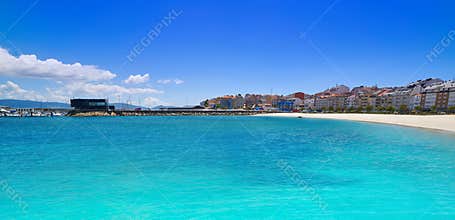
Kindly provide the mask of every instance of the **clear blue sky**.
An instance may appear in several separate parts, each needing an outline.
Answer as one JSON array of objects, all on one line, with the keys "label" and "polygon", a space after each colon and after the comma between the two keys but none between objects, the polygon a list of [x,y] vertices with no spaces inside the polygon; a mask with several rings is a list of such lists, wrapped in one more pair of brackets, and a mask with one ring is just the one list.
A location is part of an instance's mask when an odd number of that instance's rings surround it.
[{"label": "clear blue sky", "polygon": [[[157,93],[131,95],[134,102],[150,96],[159,103],[178,105],[195,104],[203,99],[225,94],[248,93],[276,93],[285,94],[299,91],[314,93],[336,84],[344,84],[350,86],[364,85],[395,86],[426,77],[438,77],[452,80],[455,76],[455,43],[445,46],[444,50],[431,62],[427,62],[426,56],[438,42],[455,29],[455,1],[401,1],[325,0],[303,1],[299,0],[253,1],[208,1],[203,0],[185,1],[62,1],[33,0],[29,1],[0,1],[0,47],[8,50],[10,55],[35,54],[40,61],[52,58],[67,64],[78,62],[84,65],[93,65],[116,74],[115,78],[96,83],[100,84],[117,85],[123,88],[150,88],[161,91]],[[32,91],[36,94],[45,94],[46,90],[59,90],[63,95],[64,85],[73,82],[40,77],[29,77],[20,74],[10,75],[0,72],[0,85],[10,81],[27,91]],[[181,12],[131,63],[125,58],[139,41],[172,10]],[[131,75],[149,73],[149,81],[138,84],[128,84],[123,81]],[[171,80],[180,79],[183,83],[157,83],[167,79]],[[129,96],[127,92],[118,92],[122,100]]]}]

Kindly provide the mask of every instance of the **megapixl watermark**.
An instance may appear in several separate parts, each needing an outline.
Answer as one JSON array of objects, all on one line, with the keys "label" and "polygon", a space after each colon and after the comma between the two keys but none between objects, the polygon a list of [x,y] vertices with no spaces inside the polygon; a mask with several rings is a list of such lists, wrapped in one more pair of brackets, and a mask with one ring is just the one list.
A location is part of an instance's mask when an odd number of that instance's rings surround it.
[{"label": "megapixl watermark", "polygon": [[158,23],[154,25],[152,29],[131,49],[129,53],[126,57],[129,62],[133,62],[135,58],[143,52],[151,43],[153,41],[158,38],[162,31],[172,23],[173,23],[175,19],[182,15],[183,11],[181,10],[176,10],[174,9],[169,12],[167,16],[163,17]]},{"label": "megapixl watermark", "polygon": [[300,187],[307,193],[311,195],[311,200],[317,202],[318,206],[322,211],[326,211],[328,205],[327,204],[316,191],[310,184],[305,181],[302,177],[287,161],[283,160],[278,160],[276,163],[278,167],[282,170],[283,173],[291,179],[293,183]]},{"label": "megapixl watermark", "polygon": [[23,213],[27,213],[28,209],[28,205],[23,199],[21,195],[12,187],[9,184],[6,180],[2,179],[1,181],[0,179],[0,187],[1,191],[5,193],[9,199],[15,203],[22,211]]},{"label": "megapixl watermark", "polygon": [[455,30],[451,30],[438,42],[426,56],[427,61],[431,63],[432,62],[438,57],[450,46],[452,42],[455,38]]}]

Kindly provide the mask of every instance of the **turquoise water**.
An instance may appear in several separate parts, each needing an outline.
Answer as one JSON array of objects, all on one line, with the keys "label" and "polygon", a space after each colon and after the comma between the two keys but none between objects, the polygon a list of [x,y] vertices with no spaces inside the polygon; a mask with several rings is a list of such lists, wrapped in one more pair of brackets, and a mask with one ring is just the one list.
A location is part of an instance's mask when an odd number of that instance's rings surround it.
[{"label": "turquoise water", "polygon": [[0,219],[350,219],[455,219],[455,135],[441,132],[395,126],[331,120],[255,117],[183,117],[109,117],[77,118],[0,118]]}]

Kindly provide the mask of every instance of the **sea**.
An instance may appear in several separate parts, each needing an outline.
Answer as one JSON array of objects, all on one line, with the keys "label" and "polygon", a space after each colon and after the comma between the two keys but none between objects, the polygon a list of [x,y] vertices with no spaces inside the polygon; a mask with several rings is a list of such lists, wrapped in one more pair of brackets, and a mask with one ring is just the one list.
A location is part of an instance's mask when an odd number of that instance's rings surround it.
[{"label": "sea", "polygon": [[0,118],[0,219],[196,219],[310,219],[373,220],[380,219],[414,220],[455,219],[455,134],[431,130],[389,125],[337,120],[238,116],[150,116],[146,117],[108,117]]}]

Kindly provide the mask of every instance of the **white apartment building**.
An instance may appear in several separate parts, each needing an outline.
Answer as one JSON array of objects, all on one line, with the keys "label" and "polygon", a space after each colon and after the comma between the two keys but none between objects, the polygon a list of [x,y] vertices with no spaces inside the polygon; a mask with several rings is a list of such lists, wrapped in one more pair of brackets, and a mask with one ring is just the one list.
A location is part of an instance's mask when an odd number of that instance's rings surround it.
[{"label": "white apartment building", "polygon": [[448,90],[448,107],[450,107],[455,106],[455,81],[449,81],[445,83],[447,84],[446,86]]},{"label": "white apartment building", "polygon": [[449,107],[454,106],[455,106],[455,90],[449,92],[448,105]]},{"label": "white apartment building", "polygon": [[410,91],[406,90],[407,91],[397,91],[393,93],[392,94],[392,107],[393,105],[395,109],[399,109],[402,105],[409,107],[411,95],[410,97]]},{"label": "white apartment building", "polygon": [[324,108],[327,110],[329,107],[329,103],[328,98],[324,98],[318,97],[315,99],[315,103],[314,103],[316,111],[317,110],[322,110]]},{"label": "white apartment building", "polygon": [[345,100],[345,104],[346,108],[355,108],[356,106],[355,107],[356,103],[356,96],[354,95],[352,95],[348,97]]},{"label": "white apartment building", "polygon": [[421,103],[421,99],[422,95],[421,94],[417,94],[412,96],[411,97],[409,102],[409,106],[408,106],[410,110],[414,110],[418,105],[419,107]]},{"label": "white apartment building", "polygon": [[423,106],[423,108],[429,110],[427,109],[431,109],[434,106],[436,105],[436,101],[437,93],[433,92],[429,92],[431,93],[426,93],[425,96],[425,100]]},{"label": "white apartment building", "polygon": [[304,109],[308,110],[316,108],[315,107],[315,99],[313,98],[305,98],[304,101]]}]

